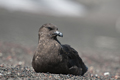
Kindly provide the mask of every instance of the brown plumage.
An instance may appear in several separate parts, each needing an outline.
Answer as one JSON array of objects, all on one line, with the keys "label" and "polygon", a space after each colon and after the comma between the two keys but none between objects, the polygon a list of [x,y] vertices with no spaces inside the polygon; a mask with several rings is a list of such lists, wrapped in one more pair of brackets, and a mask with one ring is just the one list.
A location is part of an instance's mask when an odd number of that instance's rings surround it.
[{"label": "brown plumage", "polygon": [[39,41],[37,49],[35,52],[34,56],[33,57],[32,63],[33,69],[37,72],[47,72],[54,73],[67,74],[80,75],[84,75],[84,74],[88,69],[85,65],[80,57],[79,58],[78,52],[68,45],[63,45],[58,41],[57,36],[58,36],[62,37],[63,35],[62,33],[58,31],[58,28],[54,25],[50,23],[46,24],[42,25],[42,26],[39,30],[38,36]]}]

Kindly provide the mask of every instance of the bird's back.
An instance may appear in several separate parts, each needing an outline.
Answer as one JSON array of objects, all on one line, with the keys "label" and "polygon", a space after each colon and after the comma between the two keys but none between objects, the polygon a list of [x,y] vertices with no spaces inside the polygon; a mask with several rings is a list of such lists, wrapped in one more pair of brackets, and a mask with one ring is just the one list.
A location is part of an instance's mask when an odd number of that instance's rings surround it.
[{"label": "bird's back", "polygon": [[71,73],[77,75],[84,75],[84,74],[88,69],[82,60],[79,56],[77,51],[70,46],[66,44],[67,45],[62,45],[63,48],[67,55],[69,59],[68,65],[70,72]]}]

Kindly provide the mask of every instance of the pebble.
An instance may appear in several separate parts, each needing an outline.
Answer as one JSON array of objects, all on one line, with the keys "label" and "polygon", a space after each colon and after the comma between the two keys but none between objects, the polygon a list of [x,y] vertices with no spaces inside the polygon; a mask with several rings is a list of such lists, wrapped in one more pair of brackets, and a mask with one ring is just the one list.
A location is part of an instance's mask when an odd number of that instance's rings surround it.
[{"label": "pebble", "polygon": [[1,76],[4,74],[0,73],[0,77]]},{"label": "pebble", "polygon": [[24,65],[24,61],[20,61],[19,60],[18,65]]},{"label": "pebble", "polygon": [[99,75],[95,74],[96,77],[99,77],[97,76]]},{"label": "pebble", "polygon": [[6,73],[9,74],[11,74],[11,72]]},{"label": "pebble", "polygon": [[109,72],[105,72],[104,75],[105,76],[109,76],[111,74]]}]

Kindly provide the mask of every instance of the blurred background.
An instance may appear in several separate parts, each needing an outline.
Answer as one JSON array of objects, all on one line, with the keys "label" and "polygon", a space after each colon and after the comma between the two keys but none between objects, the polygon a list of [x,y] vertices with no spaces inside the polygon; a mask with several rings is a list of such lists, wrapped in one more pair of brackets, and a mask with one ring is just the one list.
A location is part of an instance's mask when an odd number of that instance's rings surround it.
[{"label": "blurred background", "polygon": [[[38,30],[41,26],[42,25],[46,23],[52,23],[56,25],[58,27],[59,31],[63,33],[63,38],[58,37],[61,43],[64,44],[68,44],[70,45],[77,50],[85,63],[89,68],[89,70],[93,72],[94,74],[94,70],[95,68],[98,73],[101,71],[105,72],[106,71],[116,72],[119,72],[119,76],[120,74],[120,0],[0,0],[0,56],[1,60],[0,63],[6,62],[8,64],[12,63],[13,65],[15,62],[21,64],[23,63],[31,66],[31,64],[32,56],[38,43]],[[22,47],[14,45],[13,44],[22,45]],[[29,47],[35,47],[32,51]],[[15,58],[15,52],[17,56]],[[32,55],[27,55],[30,53]],[[13,45],[9,44],[9,43],[13,43],[11,44]]]},{"label": "blurred background", "polygon": [[115,50],[119,50],[120,46],[120,1],[118,0],[0,0],[0,41],[14,42],[15,43],[22,44],[26,46],[37,46],[38,34],[38,29],[45,23],[52,23],[56,25],[63,34],[64,36],[63,38],[59,38],[62,43],[66,43],[71,45],[77,49],[79,50],[80,48],[87,49],[85,48],[102,49]]}]

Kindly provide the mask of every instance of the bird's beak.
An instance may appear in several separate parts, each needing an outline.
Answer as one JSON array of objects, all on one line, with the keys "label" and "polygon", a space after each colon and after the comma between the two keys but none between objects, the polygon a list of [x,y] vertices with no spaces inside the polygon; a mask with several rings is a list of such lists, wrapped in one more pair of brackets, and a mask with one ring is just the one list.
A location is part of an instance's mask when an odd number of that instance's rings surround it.
[{"label": "bird's beak", "polygon": [[57,31],[55,31],[54,34],[58,36],[63,37],[63,34],[61,32]]}]

